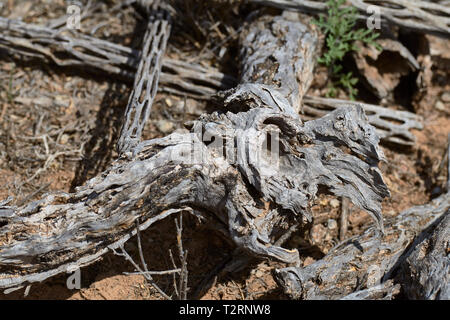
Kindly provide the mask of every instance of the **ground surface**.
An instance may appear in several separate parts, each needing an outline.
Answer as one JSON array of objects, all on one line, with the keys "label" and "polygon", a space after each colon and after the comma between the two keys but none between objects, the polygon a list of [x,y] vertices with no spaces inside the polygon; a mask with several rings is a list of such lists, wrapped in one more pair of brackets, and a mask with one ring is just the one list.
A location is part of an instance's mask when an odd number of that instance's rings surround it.
[{"label": "ground surface", "polygon": [[[105,169],[117,156],[114,148],[131,85],[113,81],[109,79],[45,65],[25,63],[0,55],[0,201],[12,195],[15,206],[37,199],[45,193],[55,190],[69,191]],[[412,148],[404,148],[382,145],[388,161],[380,166],[392,196],[383,202],[383,215],[392,216],[411,206],[425,203],[442,193],[446,175],[444,158],[450,126],[450,41],[427,36],[422,38],[431,46],[429,52],[420,53],[426,86],[420,94],[406,90],[399,95],[415,96],[408,105],[400,104],[404,99],[391,100],[388,107],[415,112],[423,117],[424,130],[414,132],[417,142]],[[235,45],[239,22],[239,14],[245,14],[248,9],[235,6],[222,15],[227,1],[204,16],[194,14],[202,5],[196,5],[180,24],[185,23],[195,25],[189,33],[178,26],[174,29],[168,51],[169,56],[214,66],[236,77]],[[81,270],[82,290],[69,290],[66,286],[66,276],[55,277],[32,287],[27,299],[160,299],[159,295],[147,284],[142,276],[125,274],[134,272],[132,265],[120,257],[110,253],[92,265]],[[285,299],[272,277],[271,270],[283,265],[268,261],[256,261],[242,271],[217,277],[199,298],[206,299]],[[192,294],[207,275],[230,258],[233,247],[218,236],[205,229],[193,218],[184,220],[183,240],[188,253],[189,285]],[[314,224],[309,232],[296,234],[288,241],[287,246],[299,248],[305,265],[312,263],[328,252],[339,240],[340,202],[330,197],[321,195],[313,209]],[[145,131],[145,138],[160,137],[182,127],[185,121],[194,119],[208,107],[206,103],[167,94],[159,93],[153,108],[150,122]],[[109,15],[99,13],[82,23],[82,31],[88,33],[100,22],[106,23],[97,29],[93,35],[137,48],[142,38],[142,26],[136,25],[134,10],[129,8]],[[173,268],[168,251],[177,252],[174,222],[170,220],[156,224],[142,234],[143,245],[149,270],[166,270]],[[0,11],[1,16],[13,18],[21,17],[25,22],[39,23],[64,15],[65,1],[22,1],[4,1]],[[350,205],[348,237],[360,233],[373,223],[367,214]],[[323,95],[323,70],[317,67],[315,83],[308,94]],[[158,280],[162,287],[171,290],[173,279],[169,276],[161,276]],[[23,298],[23,289],[8,295],[0,294],[0,299]],[[193,24],[194,16],[206,22],[218,21],[217,26],[210,23],[207,36],[205,24]],[[136,240],[132,239],[126,247],[130,254],[137,254]],[[112,7],[119,1],[108,1],[105,5]],[[228,51],[219,53],[221,48],[229,46]]]}]

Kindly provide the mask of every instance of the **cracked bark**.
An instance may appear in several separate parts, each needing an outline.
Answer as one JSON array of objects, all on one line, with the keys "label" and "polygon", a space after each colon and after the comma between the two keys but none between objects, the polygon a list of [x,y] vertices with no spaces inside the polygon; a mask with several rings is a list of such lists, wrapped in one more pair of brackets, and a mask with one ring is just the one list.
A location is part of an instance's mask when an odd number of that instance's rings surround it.
[{"label": "cracked bark", "polygon": [[163,138],[140,142],[132,151],[114,162],[109,169],[77,188],[74,193],[57,193],[46,195],[43,199],[18,208],[0,205],[0,288],[18,287],[92,263],[109,250],[116,248],[136,233],[136,219],[140,219],[140,231],[172,214],[185,210],[192,211],[221,226],[224,234],[247,253],[257,257],[267,257],[296,265],[300,264],[298,252],[275,245],[277,239],[294,224],[306,225],[311,218],[309,209],[319,191],[326,189],[337,196],[348,197],[352,202],[368,211],[382,230],[381,200],[389,194],[377,165],[384,156],[378,146],[379,139],[360,106],[342,107],[321,118],[302,124],[298,112],[301,107],[302,98],[310,83],[317,38],[295,15],[286,14],[275,17],[266,16],[249,24],[242,37],[242,82],[235,88],[217,95],[223,111],[204,115],[192,124],[190,132],[172,134]]},{"label": "cracked bark", "polygon": [[[362,17],[366,22],[368,18],[373,18],[374,12],[379,12],[379,18],[386,22],[414,31],[430,33],[449,38],[450,34],[450,8],[444,3],[440,4],[422,0],[348,0],[349,4],[357,8]],[[316,13],[319,12],[325,12],[327,8],[325,1],[309,0],[249,0],[255,3],[279,8],[289,10],[297,10]]]},{"label": "cracked bark", "polygon": [[[415,236],[439,219],[444,215],[448,215],[450,208],[450,193],[446,193],[425,205],[413,207],[404,211],[397,216],[386,221],[385,235],[382,237],[371,227],[362,234],[349,239],[338,245],[320,260],[303,268],[297,267],[292,267],[276,270],[276,279],[290,297],[297,299],[339,299],[362,288],[369,288],[392,278],[393,273],[405,258],[405,251],[414,240]],[[436,255],[441,257],[443,242],[436,247]],[[444,257],[442,261],[447,261],[446,269],[448,272],[448,258]],[[443,281],[441,275],[436,276]],[[429,260],[433,260],[432,255]],[[434,284],[434,280],[429,280]]]},{"label": "cracked bark", "polygon": [[[53,63],[61,67],[68,67],[97,72],[102,72],[119,80],[133,81],[142,53],[127,47],[94,37],[83,35],[71,30],[61,31],[16,20],[0,17],[0,48],[10,55],[20,59],[30,58],[38,59],[47,63]],[[165,57],[162,61],[159,89],[171,93],[193,97],[197,99],[207,99],[219,89],[227,88],[233,85],[233,79],[213,69],[203,67],[199,65],[176,60]]]},{"label": "cracked bark", "polygon": [[450,246],[449,242],[450,236],[450,208],[446,212],[438,221],[422,232],[405,255],[406,257],[396,272],[397,274],[396,280],[401,283],[403,291],[408,299],[433,300],[450,300],[450,256],[449,258]]},{"label": "cracked bark", "polygon": [[145,124],[149,118],[153,102],[157,91],[161,70],[163,57],[171,30],[170,15],[158,2],[140,1],[140,3],[149,14],[149,20],[146,33],[144,37],[142,55],[135,78],[133,89],[130,95],[125,114],[125,120],[122,126],[117,146],[119,154],[130,151],[140,142],[143,129]]},{"label": "cracked bark", "polygon": [[[68,34],[58,32],[48,28],[25,23],[21,21],[0,18],[0,47],[13,56],[22,59],[26,57],[36,58],[48,62],[52,62],[60,66],[101,71],[120,79],[133,80],[141,52],[103,40],[78,34],[72,31]],[[340,100],[314,97],[306,97],[302,109],[302,119],[308,120],[320,117],[340,106],[353,105],[357,104],[362,106],[368,116],[370,124],[376,127],[378,134],[382,140],[399,145],[408,146],[415,144],[415,137],[409,130],[414,129],[422,129],[421,117],[409,112],[393,110],[373,105]],[[234,86],[236,82],[234,78],[211,68],[206,68],[196,64],[179,61],[164,57],[161,68],[158,90],[178,95],[192,97],[198,99],[209,99],[220,89],[228,89]],[[302,96],[308,86],[308,81],[302,81]],[[268,91],[265,95],[270,97]]]}]

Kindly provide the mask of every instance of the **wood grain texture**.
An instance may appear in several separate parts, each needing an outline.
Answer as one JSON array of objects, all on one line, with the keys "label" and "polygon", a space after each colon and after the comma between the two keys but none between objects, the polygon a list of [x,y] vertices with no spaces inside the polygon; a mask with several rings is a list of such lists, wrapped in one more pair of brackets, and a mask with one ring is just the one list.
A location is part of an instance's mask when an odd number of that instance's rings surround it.
[{"label": "wood grain texture", "polygon": [[396,273],[396,280],[402,285],[402,289],[405,295],[408,299],[433,300],[450,300],[450,259],[449,255],[450,249],[450,209],[448,209],[438,220],[420,234],[406,253],[404,258]]},{"label": "wood grain texture", "polygon": [[[283,15],[274,17],[265,16],[249,24],[242,42],[242,81],[235,89],[218,95],[223,98],[223,111],[204,115],[192,123],[190,132],[172,134],[166,137],[142,142],[132,149],[132,154],[120,158],[105,171],[71,193],[57,193],[46,195],[43,199],[18,208],[0,205],[0,288],[18,287],[92,263],[102,255],[126,241],[136,232],[135,220],[140,219],[141,230],[170,215],[185,211],[194,213],[218,226],[217,230],[250,255],[271,258],[295,265],[300,263],[297,250],[288,250],[274,244],[292,225],[307,225],[311,218],[309,211],[317,196],[324,188],[334,195],[348,197],[352,202],[368,211],[382,230],[381,200],[389,194],[377,165],[384,156],[378,146],[379,138],[359,105],[340,108],[321,118],[303,124],[296,112],[300,107],[302,95],[306,91],[313,67],[307,64],[317,42],[316,36],[301,21],[290,16]],[[285,55],[281,56],[276,48],[295,34],[298,45],[288,46]]]},{"label": "wood grain texture", "polygon": [[[83,35],[73,30],[67,30],[61,31],[16,20],[0,17],[0,49],[18,59],[32,58],[63,67],[68,67],[85,71],[101,72],[106,75],[113,76],[118,80],[133,82],[142,55],[141,51],[90,36]],[[234,83],[234,79],[221,73],[214,69],[203,67],[199,65],[163,57],[158,89],[167,92],[199,99],[207,99],[219,89],[230,88]]]},{"label": "wood grain texture", "polygon": [[[141,52],[92,37],[83,36],[74,32],[67,34],[15,20],[0,18],[0,47],[4,49],[9,53],[20,58],[29,56],[60,65],[82,70],[91,69],[103,72],[115,76],[117,80],[124,79],[131,82],[138,67]],[[158,90],[178,95],[191,97],[197,99],[209,99],[216,94],[221,106],[226,96],[229,108],[233,107],[233,95],[229,93],[221,93],[217,94],[219,89],[230,89],[236,85],[236,79],[215,69],[164,57],[159,81]],[[373,105],[357,103],[363,107],[372,125],[376,127],[381,140],[396,144],[409,146],[415,144],[415,137],[409,130],[422,128],[421,117],[406,111],[397,111]],[[355,102],[329,99],[316,97],[307,97],[302,106],[302,119],[306,120],[315,119],[324,115],[342,105],[356,104]],[[293,97],[296,108],[300,106],[299,102],[307,90],[311,79],[302,79],[299,88],[291,87],[299,96]],[[304,54],[307,61],[297,60],[297,69],[314,65],[314,59],[313,49]],[[259,106],[263,103],[275,105],[274,100],[266,90],[263,94],[260,89]],[[251,98],[252,90],[250,82],[247,86],[246,94]],[[289,70],[292,80],[295,75],[295,69]],[[308,71],[301,74],[312,76]],[[42,47],[45,42],[48,46]],[[271,50],[278,48],[274,46]],[[272,65],[272,69],[277,65]],[[238,87],[233,90],[238,91]],[[278,76],[282,75],[281,71]]]},{"label": "wood grain texture", "polygon": [[349,239],[338,245],[333,249],[322,259],[303,268],[299,267],[293,267],[276,270],[277,280],[289,296],[295,299],[339,299],[352,293],[359,288],[369,288],[392,278],[394,270],[405,259],[404,252],[412,243],[417,235],[423,230],[448,213],[450,209],[450,193],[446,193],[435,199],[428,204],[413,207],[386,221],[385,235],[382,235],[371,227],[361,235]]},{"label": "wood grain texture", "polygon": [[170,15],[158,2],[147,4],[148,1],[140,1],[149,14],[149,19],[145,36],[143,42],[143,49],[141,53],[141,58],[138,66],[132,91],[130,95],[125,114],[125,118],[120,133],[117,145],[118,154],[131,151],[141,140],[141,136],[145,125],[149,118],[154,99],[156,95],[162,66],[162,61],[171,29]]},{"label": "wood grain texture", "polygon": [[[414,31],[430,33],[445,37],[450,37],[450,8],[447,3],[436,2],[420,0],[348,0],[349,4],[357,8],[362,18],[366,19],[374,13],[373,9],[379,10],[382,21]],[[326,1],[318,0],[251,0],[251,2],[283,9],[292,10],[297,10],[316,13],[327,11]],[[373,10],[368,11],[369,7]]]},{"label": "wood grain texture", "polygon": [[411,146],[416,143],[416,136],[410,131],[413,129],[423,130],[422,117],[410,112],[389,109],[375,105],[352,101],[337,99],[306,96],[304,100],[303,111],[303,119],[314,119],[320,117],[337,108],[344,105],[360,105],[364,110],[368,118],[369,123],[376,128],[377,133],[382,141],[388,142],[396,145]]}]

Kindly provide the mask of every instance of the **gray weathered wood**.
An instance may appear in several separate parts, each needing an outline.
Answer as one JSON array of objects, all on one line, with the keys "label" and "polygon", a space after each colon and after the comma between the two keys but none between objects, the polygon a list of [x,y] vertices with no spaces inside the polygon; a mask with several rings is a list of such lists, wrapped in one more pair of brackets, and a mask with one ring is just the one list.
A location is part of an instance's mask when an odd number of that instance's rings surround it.
[{"label": "gray weathered wood", "polygon": [[[450,207],[443,215],[419,235],[409,249],[405,252],[392,273],[397,281],[401,283],[404,295],[411,299],[425,299],[450,300],[450,256],[449,258],[450,246],[449,242],[450,236]],[[448,137],[447,160],[448,169],[447,172],[447,197],[450,197],[450,162],[450,133]]]},{"label": "gray weathered wood", "polygon": [[[68,66],[85,70],[91,68],[131,80],[134,76],[141,53],[130,48],[114,44],[107,41],[80,35],[72,31],[68,34],[54,31],[15,20],[0,18],[0,30],[4,32],[0,36],[0,46],[11,53],[15,53],[21,56],[30,56],[55,63],[61,66]],[[162,62],[162,67],[158,89],[167,92],[179,95],[188,96],[198,99],[208,99],[220,89],[228,89],[234,86],[236,80],[231,77],[211,68],[206,68],[199,65],[171,59],[165,57]],[[422,128],[420,116],[405,111],[401,112],[357,102],[364,108],[370,123],[377,128],[377,132],[382,140],[401,145],[413,145],[416,137],[408,130]],[[302,108],[303,114],[302,118],[308,120],[320,117],[342,105],[356,104],[356,102],[313,97],[306,97],[305,102]],[[302,87],[298,90],[300,95],[298,99],[304,94],[310,79],[302,82]],[[61,53],[66,54],[68,58],[61,57]],[[312,61],[308,61],[307,65],[313,65]],[[42,47],[47,42],[48,46]],[[307,59],[312,59],[310,54]],[[271,98],[267,92],[266,96]],[[232,99],[232,95],[228,99]]]},{"label": "gray weathered wood", "polygon": [[[204,115],[192,124],[191,132],[172,134],[166,137],[142,142],[132,150],[132,155],[118,159],[105,171],[71,193],[57,193],[46,195],[43,199],[18,208],[8,207],[4,204],[0,208],[0,288],[18,287],[90,264],[109,250],[120,246],[136,232],[135,220],[140,219],[140,231],[157,221],[183,210],[191,211],[220,226],[219,231],[250,255],[268,257],[297,265],[300,258],[296,250],[287,250],[275,244],[282,234],[296,224],[302,225],[312,218],[308,211],[322,186],[335,195],[347,197],[374,217],[378,226],[382,228],[381,201],[389,193],[377,166],[383,155],[378,146],[379,139],[360,106],[347,106],[334,111],[322,118],[302,124],[296,111],[307,88],[313,67],[307,64],[317,42],[316,36],[295,17],[286,15],[275,17],[264,17],[250,24],[243,34],[242,44],[249,45],[242,52],[243,82],[234,90],[222,94],[225,112]],[[288,45],[284,55],[280,55],[279,43],[286,43],[295,36],[296,45]]]},{"label": "gray weathered wood", "polygon": [[277,280],[289,296],[296,299],[338,299],[352,293],[359,288],[370,287],[390,278],[393,270],[397,265],[405,250],[413,241],[415,237],[425,228],[448,212],[450,208],[450,193],[446,193],[433,200],[429,204],[413,207],[386,221],[385,235],[383,237],[371,227],[361,235],[353,237],[338,245],[320,260],[303,268],[299,267],[292,267],[276,270]]},{"label": "gray weathered wood", "polygon": [[358,291],[341,298],[341,300],[391,300],[397,296],[400,292],[400,284],[395,284],[393,280],[389,280],[378,285],[371,287],[367,289]]},{"label": "gray weathered wood", "polygon": [[422,117],[406,111],[400,111],[369,104],[359,102],[336,99],[315,97],[311,96],[306,96],[304,100],[303,113],[305,119],[313,119],[320,117],[337,108],[344,105],[360,105],[364,110],[369,120],[369,123],[375,127],[380,138],[384,141],[400,145],[410,146],[415,144],[416,138],[414,134],[409,130],[414,129],[423,129]]},{"label": "gray weathered wood", "polygon": [[149,14],[149,20],[144,38],[140,62],[138,66],[134,84],[127,106],[125,113],[125,119],[121,129],[117,146],[119,154],[132,150],[141,140],[141,136],[145,125],[149,118],[154,99],[156,95],[161,71],[163,57],[171,30],[170,15],[158,2],[150,2],[150,6],[147,1],[140,0],[141,4]]}]

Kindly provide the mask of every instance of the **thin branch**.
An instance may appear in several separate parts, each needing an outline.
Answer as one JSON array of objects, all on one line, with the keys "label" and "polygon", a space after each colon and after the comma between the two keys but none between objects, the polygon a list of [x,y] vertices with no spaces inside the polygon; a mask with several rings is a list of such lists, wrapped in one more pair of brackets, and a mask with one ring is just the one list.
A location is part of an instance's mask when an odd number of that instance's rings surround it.
[{"label": "thin branch", "polygon": [[168,300],[172,300],[171,299],[163,290],[162,291],[153,279],[150,273],[143,271],[134,261],[124,248],[122,244],[120,247],[121,253],[113,252],[117,255],[122,256],[134,266],[137,271],[138,269],[138,273],[143,275],[151,285],[153,287],[157,290],[160,295],[164,298]]}]

